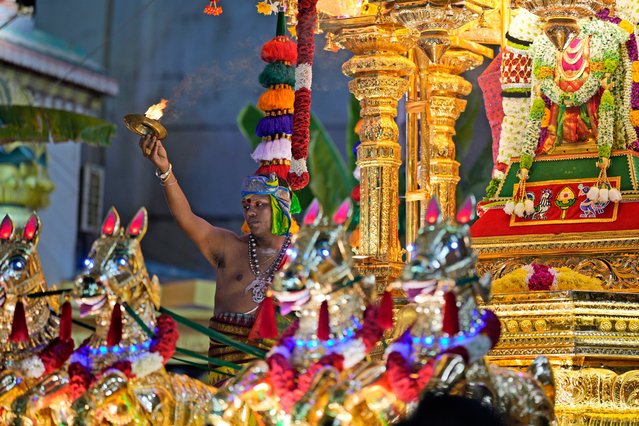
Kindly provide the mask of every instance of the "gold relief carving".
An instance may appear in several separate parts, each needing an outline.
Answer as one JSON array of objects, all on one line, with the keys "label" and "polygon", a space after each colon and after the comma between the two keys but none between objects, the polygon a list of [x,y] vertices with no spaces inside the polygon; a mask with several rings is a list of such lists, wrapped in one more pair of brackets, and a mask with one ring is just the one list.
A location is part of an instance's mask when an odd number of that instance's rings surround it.
[{"label": "gold relief carving", "polygon": [[387,71],[389,75],[395,75],[399,72],[407,75],[413,72],[415,66],[413,62],[403,56],[391,56],[378,54],[363,56],[355,56],[342,65],[342,70],[344,74],[351,76],[356,75],[360,73],[373,72],[382,74]]},{"label": "gold relief carving", "polygon": [[601,320],[599,324],[599,328],[601,331],[608,332],[612,330],[612,322],[608,320]]},{"label": "gold relief carving", "polygon": [[620,320],[619,320],[615,322],[615,330],[619,332],[622,332],[626,330],[627,329],[627,325],[626,321]]},{"label": "gold relief carving", "polygon": [[535,320],[534,323],[534,327],[536,331],[541,332],[545,331],[547,328],[547,323],[545,320],[541,319],[539,320]]},{"label": "gold relief carving", "polygon": [[[475,68],[481,65],[484,59],[483,56],[465,49],[459,48],[452,48],[444,53],[438,64],[434,65],[429,65],[429,69],[432,71],[456,75]],[[470,87],[465,95],[470,94]]]},{"label": "gold relief carving", "polygon": [[489,306],[499,317],[503,326],[502,336],[499,343],[489,355],[497,359],[508,359],[512,357],[527,357],[539,355],[597,355],[630,357],[639,356],[639,293],[562,291],[560,292],[535,292],[494,296]]},{"label": "gold relief carving", "polygon": [[524,320],[519,323],[519,326],[522,332],[524,332],[528,333],[532,331],[532,322],[529,320]]},{"label": "gold relief carving", "polygon": [[511,333],[515,333],[518,331],[519,327],[518,322],[514,320],[511,320],[506,323],[506,329]]}]

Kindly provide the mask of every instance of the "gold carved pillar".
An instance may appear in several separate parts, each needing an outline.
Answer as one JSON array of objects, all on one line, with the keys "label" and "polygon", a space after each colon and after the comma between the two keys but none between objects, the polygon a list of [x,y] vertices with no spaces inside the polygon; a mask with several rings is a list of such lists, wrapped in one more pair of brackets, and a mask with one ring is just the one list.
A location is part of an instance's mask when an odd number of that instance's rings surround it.
[{"label": "gold carved pillar", "polygon": [[335,41],[355,55],[342,66],[344,73],[354,79],[349,84],[349,89],[360,102],[363,122],[360,134],[361,144],[358,149],[357,162],[361,172],[360,246],[358,250],[358,267],[361,273],[374,273],[381,287],[391,279],[398,276],[403,266],[402,253],[398,237],[398,184],[401,161],[401,149],[398,143],[399,131],[395,121],[398,101],[408,89],[406,77],[413,72],[415,64],[402,55],[414,44],[414,38],[409,30],[385,23],[372,23],[363,25],[344,26],[335,32]]},{"label": "gold carved pillar", "polygon": [[[459,181],[459,164],[456,160],[456,151],[453,139],[455,132],[455,123],[466,106],[466,101],[462,98],[470,93],[473,85],[458,74],[476,67],[482,63],[483,57],[476,53],[461,49],[450,49],[443,56],[437,64],[430,63],[422,52],[418,52],[417,61],[419,67],[420,87],[425,93],[429,104],[424,107],[430,109],[427,114],[428,119],[425,131],[429,132],[427,138],[422,137],[422,143],[429,144],[421,148],[421,156],[420,160],[423,169],[429,163],[429,182],[420,182],[423,188],[430,187],[431,195],[437,197],[442,209],[444,217],[454,216],[456,211],[456,188]],[[424,171],[419,178],[424,179]]]}]

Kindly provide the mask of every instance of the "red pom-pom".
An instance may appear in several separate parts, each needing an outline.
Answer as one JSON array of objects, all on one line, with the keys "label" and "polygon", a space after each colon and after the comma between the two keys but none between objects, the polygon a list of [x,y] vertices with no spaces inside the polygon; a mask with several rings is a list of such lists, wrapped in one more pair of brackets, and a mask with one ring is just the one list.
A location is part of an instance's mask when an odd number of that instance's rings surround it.
[{"label": "red pom-pom", "polygon": [[484,329],[482,330],[482,334],[488,336],[492,343],[493,348],[499,341],[501,333],[501,323],[498,317],[491,311],[486,310],[483,318],[485,325]]},{"label": "red pom-pom", "polygon": [[406,403],[412,402],[417,400],[419,396],[419,390],[416,381],[411,376],[412,371],[403,357],[399,352],[391,352],[387,358],[386,369],[386,377],[394,394],[402,401]]},{"label": "red pom-pom", "polygon": [[277,337],[278,333],[276,320],[274,303],[272,297],[266,297],[259,307],[257,312],[255,321],[249,335],[249,339],[271,339]]},{"label": "red pom-pom", "polygon": [[120,360],[106,367],[102,370],[101,375],[107,371],[111,369],[115,369],[120,371],[128,378],[133,378],[136,376],[132,372],[132,363],[128,360]]},{"label": "red pom-pom", "polygon": [[18,301],[15,306],[14,314],[13,319],[11,331],[9,338],[10,341],[16,343],[21,342],[25,342],[29,340],[29,335],[26,318],[24,306],[22,301]]},{"label": "red pom-pom", "polygon": [[274,172],[280,179],[287,180],[289,173],[290,165],[280,164],[272,164],[268,165],[261,165],[255,173],[259,175],[269,175]]},{"label": "red pom-pom", "polygon": [[151,348],[149,352],[158,352],[162,357],[165,364],[173,355],[175,351],[177,342],[179,338],[179,334],[177,324],[173,318],[166,314],[161,314],[157,320],[157,327],[158,331]]},{"label": "red pom-pom", "polygon": [[70,400],[73,401],[80,397],[88,388],[91,384],[93,378],[87,368],[78,362],[73,362],[68,366],[69,382],[69,392]]},{"label": "red pom-pom", "polygon": [[44,350],[40,352],[39,357],[45,368],[44,375],[49,374],[61,368],[64,363],[68,360],[72,353],[74,348],[74,343],[72,339],[64,340],[60,338],[54,338],[47,346]]},{"label": "red pom-pom", "polygon": [[297,60],[297,44],[285,36],[278,36],[263,45],[261,55],[262,60],[269,63],[276,62],[284,62],[290,64],[295,64]]},{"label": "red pom-pom", "polygon": [[360,201],[360,184],[357,184],[353,189],[351,193],[351,197],[355,203],[359,203]]},{"label": "red pom-pom", "polygon": [[116,303],[113,308],[111,316],[111,320],[108,331],[107,338],[107,345],[110,347],[118,345],[120,343],[122,336],[122,314],[120,304]]},{"label": "red pom-pom", "polygon": [[323,301],[320,307],[318,322],[318,326],[317,335],[318,339],[324,341],[328,340],[330,337],[330,323],[329,318],[328,305],[327,301]]},{"label": "red pom-pom", "polygon": [[443,319],[442,332],[447,334],[451,336],[459,332],[459,321],[458,308],[456,302],[456,298],[453,292],[449,290],[444,296],[445,304],[444,308]]},{"label": "red pom-pom", "polygon": [[61,309],[59,328],[59,336],[62,341],[71,340],[72,326],[72,309],[71,305],[69,301],[65,301],[62,306]]},{"label": "red pom-pom", "polygon": [[392,329],[393,325],[393,301],[392,296],[390,291],[386,290],[382,296],[380,302],[378,315],[380,325],[384,330],[388,330]]}]

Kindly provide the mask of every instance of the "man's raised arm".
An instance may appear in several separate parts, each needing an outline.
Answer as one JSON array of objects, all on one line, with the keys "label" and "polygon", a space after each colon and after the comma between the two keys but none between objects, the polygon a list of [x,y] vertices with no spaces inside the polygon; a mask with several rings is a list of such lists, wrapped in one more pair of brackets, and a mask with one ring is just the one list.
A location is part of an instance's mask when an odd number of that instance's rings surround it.
[{"label": "man's raised arm", "polygon": [[228,232],[224,229],[216,227],[192,212],[190,205],[180,186],[174,174],[166,152],[160,140],[150,134],[141,138],[139,144],[144,156],[148,158],[156,168],[156,174],[160,180],[171,214],[181,228],[198,247],[207,260],[215,265],[223,251],[224,239]]}]

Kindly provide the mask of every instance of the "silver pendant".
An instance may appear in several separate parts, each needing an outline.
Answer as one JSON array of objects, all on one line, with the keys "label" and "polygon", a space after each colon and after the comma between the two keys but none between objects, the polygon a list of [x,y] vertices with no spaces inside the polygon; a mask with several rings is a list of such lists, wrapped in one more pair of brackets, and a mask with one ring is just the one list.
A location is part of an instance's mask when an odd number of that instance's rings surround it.
[{"label": "silver pendant", "polygon": [[245,294],[252,290],[252,301],[257,304],[259,304],[264,300],[266,296],[266,291],[268,287],[269,283],[260,278],[255,278],[245,289]]}]

